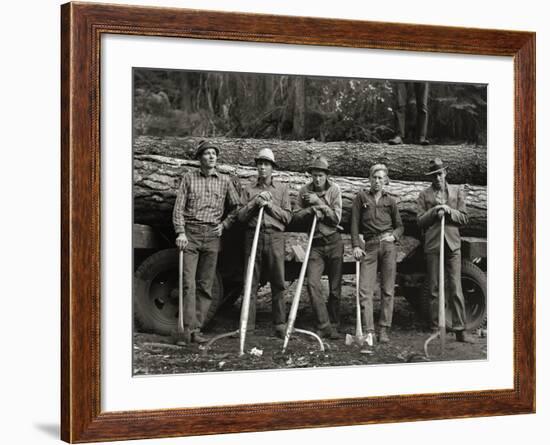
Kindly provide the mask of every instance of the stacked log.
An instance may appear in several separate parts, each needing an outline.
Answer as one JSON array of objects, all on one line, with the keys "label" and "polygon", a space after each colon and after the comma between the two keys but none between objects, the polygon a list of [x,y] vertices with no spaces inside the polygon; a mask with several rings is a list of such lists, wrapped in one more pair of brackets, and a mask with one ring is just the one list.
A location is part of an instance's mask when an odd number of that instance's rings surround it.
[{"label": "stacked log", "polygon": [[[198,162],[157,155],[134,155],[134,223],[166,226],[171,224],[171,217],[179,181],[183,173],[198,168]],[[420,191],[429,186],[429,182],[392,180],[386,189],[397,200],[399,209],[406,228],[406,233],[416,235],[418,231],[416,221],[416,201]],[[485,186],[465,184],[464,188],[469,219],[469,224],[461,230],[462,235],[473,236],[486,236],[487,198]],[[349,233],[349,223],[352,200],[360,189],[368,187],[368,179],[350,176],[330,176],[332,180],[341,187],[343,202],[343,217],[342,224],[345,231]],[[277,171],[273,173],[275,179],[289,186],[292,201],[294,201],[300,187],[309,181],[309,176],[303,173],[287,171]],[[228,175],[245,186],[256,176],[256,168],[234,165],[220,164],[217,169],[223,174]]]},{"label": "stacked log", "polygon": [[[223,138],[207,138],[221,148],[219,162],[233,165],[254,167],[254,157],[261,148],[270,148],[273,152],[280,171],[303,172],[305,168],[316,156],[323,155],[329,160],[332,175],[341,176],[368,177],[369,167],[376,163],[385,163],[389,169],[391,178],[406,181],[425,181],[424,173],[431,158],[440,157],[448,166],[448,179],[450,183],[465,184],[486,185],[487,177],[487,155],[486,148],[469,145],[432,145],[428,146],[412,145],[404,145],[394,146],[363,142],[341,142],[297,141]],[[189,137],[160,137],[140,136],[134,140],[134,154],[139,155],[156,155],[181,159],[192,160],[198,143],[201,138]]]}]

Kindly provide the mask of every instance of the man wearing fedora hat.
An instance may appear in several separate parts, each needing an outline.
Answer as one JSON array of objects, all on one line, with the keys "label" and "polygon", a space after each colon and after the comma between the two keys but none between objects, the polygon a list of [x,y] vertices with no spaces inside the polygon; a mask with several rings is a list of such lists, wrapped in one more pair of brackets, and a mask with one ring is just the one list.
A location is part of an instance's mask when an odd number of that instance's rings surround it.
[{"label": "man wearing fedora hat", "polygon": [[431,178],[432,185],[421,192],[417,201],[417,217],[419,226],[424,232],[424,251],[426,258],[429,293],[431,297],[431,324],[433,329],[437,329],[438,323],[438,304],[439,260],[441,225],[440,221],[445,215],[444,238],[445,242],[444,251],[446,291],[447,300],[451,310],[452,318],[452,326],[458,341],[467,343],[474,342],[465,331],[465,305],[461,282],[461,239],[459,231],[459,227],[466,225],[468,220],[463,190],[461,186],[448,184],[446,180],[447,170],[440,158],[431,159],[429,170],[425,174]]},{"label": "man wearing fedora hat", "polygon": [[[379,321],[379,342],[384,343],[390,342],[389,333],[392,322],[394,302],[394,294],[396,271],[396,258],[397,250],[395,244],[402,235],[404,230],[396,200],[383,189],[388,182],[388,168],[383,164],[375,164],[370,169],[370,190],[361,190],[356,196],[352,204],[351,225],[351,233],[354,257],[357,261],[361,261],[360,272],[360,298],[363,309],[363,317],[367,332],[374,334],[373,299],[376,282],[378,264],[380,268],[381,306]],[[359,237],[361,233],[364,238],[364,250]]]},{"label": "man wearing fedora hat", "polygon": [[[317,216],[318,222],[314,234],[307,269],[307,279],[306,284],[314,314],[318,325],[318,330],[321,336],[336,339],[340,338],[337,331],[340,321],[340,302],[342,278],[343,244],[341,236],[338,230],[342,215],[342,198],[339,186],[328,179],[329,167],[328,162],[324,156],[318,156],[308,167],[312,180],[300,189],[293,215],[293,221],[300,223],[307,222],[311,224],[313,214]],[[323,295],[323,288],[321,284],[321,276],[326,269],[329,281],[328,310]]]},{"label": "man wearing fedora hat", "polygon": [[[184,173],[179,187],[173,213],[173,225],[177,235],[176,246],[183,251],[183,291],[184,295],[183,314],[184,330],[182,342],[193,342],[201,343],[208,340],[200,332],[212,301],[212,290],[216,269],[217,260],[222,232],[230,227],[236,218],[236,212],[240,203],[239,195],[230,180],[218,172],[216,168],[219,148],[207,141],[200,141],[194,157],[200,161],[200,169]],[[227,216],[222,221],[225,209]]]},{"label": "man wearing fedora hat", "polygon": [[284,301],[285,281],[284,265],[285,257],[285,238],[284,231],[291,219],[291,207],[288,187],[275,181],[272,177],[273,169],[276,165],[274,155],[270,149],[261,149],[255,159],[258,175],[244,190],[242,196],[242,206],[238,213],[238,220],[246,224],[245,245],[245,257],[247,262],[250,255],[259,209],[264,206],[264,211],[253,274],[247,330],[254,331],[255,327],[257,291],[261,276],[265,274],[270,282],[272,297],[272,317],[276,336],[284,339],[285,331],[286,314]]}]

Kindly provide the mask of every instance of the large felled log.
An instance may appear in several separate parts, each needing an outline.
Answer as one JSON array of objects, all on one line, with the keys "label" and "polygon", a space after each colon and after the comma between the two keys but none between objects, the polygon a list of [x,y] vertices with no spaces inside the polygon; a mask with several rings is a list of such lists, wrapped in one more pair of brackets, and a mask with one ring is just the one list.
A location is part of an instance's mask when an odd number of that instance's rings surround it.
[{"label": "large felled log", "polygon": [[[198,162],[153,155],[136,155],[134,161],[134,222],[155,225],[170,225],[172,212],[178,186],[182,173],[197,168]],[[416,201],[420,191],[430,185],[426,182],[400,181],[392,181],[385,189],[397,199],[400,212],[405,224],[407,233],[413,234],[417,233],[416,214]],[[462,235],[477,236],[486,236],[487,202],[486,187],[482,186],[464,185],[469,220],[469,224],[461,230]],[[352,200],[358,191],[368,185],[368,179],[352,177],[335,176],[331,178],[341,187],[343,202],[343,222],[344,230],[348,232]],[[300,187],[310,180],[305,174],[285,171],[276,171],[273,176],[279,181],[289,185],[293,201]],[[220,164],[217,169],[224,174],[231,175],[244,186],[255,177],[257,171],[253,168]]]},{"label": "large felled log", "polygon": [[[260,148],[269,148],[273,151],[280,170],[302,172],[315,156],[323,155],[329,159],[332,175],[367,177],[371,165],[381,162],[388,166],[391,178],[399,180],[414,181],[424,181],[429,160],[438,156],[449,166],[448,173],[450,183],[487,185],[487,158],[486,147],[477,147],[470,145],[433,145],[429,146],[411,145],[394,146],[362,142],[334,142],[269,140],[249,139],[209,138],[209,140],[221,146],[220,163],[250,166],[254,166],[254,157]],[[151,154],[190,160],[194,157],[195,149],[200,138],[188,137],[157,137],[141,136],[136,138],[134,145],[135,154]]]}]

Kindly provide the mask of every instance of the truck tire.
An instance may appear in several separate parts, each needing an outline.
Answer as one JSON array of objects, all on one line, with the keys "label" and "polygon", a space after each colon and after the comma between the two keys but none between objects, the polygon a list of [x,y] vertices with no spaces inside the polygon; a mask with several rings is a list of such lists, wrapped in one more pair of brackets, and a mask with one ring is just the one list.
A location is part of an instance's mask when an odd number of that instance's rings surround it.
[{"label": "truck tire", "polygon": [[[178,298],[178,249],[172,248],[156,252],[143,261],[137,269],[134,275],[134,310],[136,325],[141,331],[169,335],[177,325],[179,305]],[[205,325],[212,319],[222,302],[223,296],[223,288],[221,276],[217,271],[215,278],[212,293],[212,302],[206,317]]]},{"label": "truck tire", "polygon": [[[465,326],[466,330],[474,330],[480,327],[486,321],[487,309],[487,281],[485,272],[470,261],[463,261],[461,267],[461,280],[466,309],[466,315]],[[425,279],[424,289],[421,297],[420,306],[421,316],[428,326],[430,325],[431,305],[431,299],[428,288],[428,281]],[[446,314],[446,326],[449,331],[452,327],[452,317],[449,306],[447,307]]]}]

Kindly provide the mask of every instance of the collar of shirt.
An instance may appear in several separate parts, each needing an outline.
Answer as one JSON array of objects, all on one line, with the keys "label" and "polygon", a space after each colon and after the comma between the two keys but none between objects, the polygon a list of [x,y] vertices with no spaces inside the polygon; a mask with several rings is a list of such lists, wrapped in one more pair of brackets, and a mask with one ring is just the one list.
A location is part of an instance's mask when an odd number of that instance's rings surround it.
[{"label": "collar of shirt", "polygon": [[204,177],[215,176],[215,177],[219,177],[219,172],[215,169],[209,174],[208,175],[201,169],[203,168],[199,168],[199,174]]},{"label": "collar of shirt", "polygon": [[[375,194],[375,193],[370,187],[367,193],[367,194],[373,196],[374,198]],[[383,189],[381,192],[381,197],[383,197],[387,195],[388,194],[386,190]]]},{"label": "collar of shirt", "polygon": [[273,177],[270,177],[268,181],[261,179],[263,178],[257,177],[255,183],[256,187],[260,187],[266,185],[264,186],[275,188],[275,185]]},{"label": "collar of shirt", "polygon": [[308,183],[306,187],[308,190],[309,191],[316,193],[320,193],[322,197],[328,190],[329,190],[332,185],[332,183],[327,179],[326,184],[325,182],[324,190],[321,192],[317,192],[314,187],[313,182]]}]

